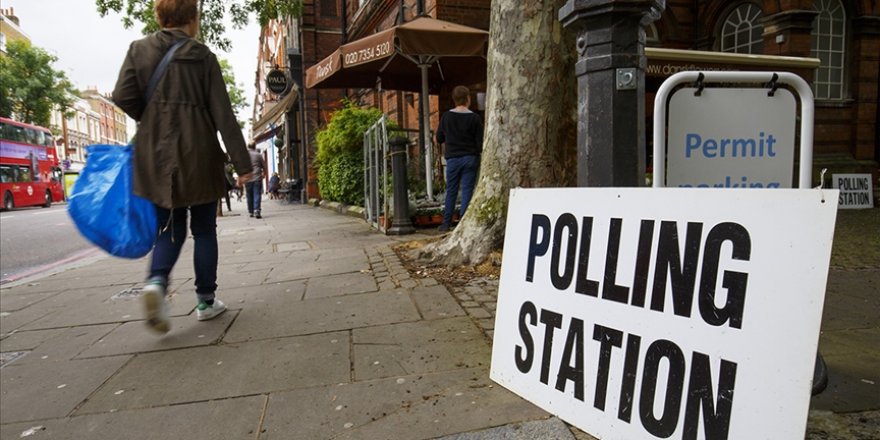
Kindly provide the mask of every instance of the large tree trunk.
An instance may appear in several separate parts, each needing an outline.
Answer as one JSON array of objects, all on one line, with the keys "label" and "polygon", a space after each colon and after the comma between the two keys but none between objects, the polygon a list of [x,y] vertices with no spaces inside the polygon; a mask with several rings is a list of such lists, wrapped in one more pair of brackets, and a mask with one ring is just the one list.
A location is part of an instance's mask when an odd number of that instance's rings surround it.
[{"label": "large tree trunk", "polygon": [[462,221],[452,234],[444,240],[424,248],[420,256],[434,263],[454,266],[480,263],[494,250],[499,249],[503,243],[510,189],[518,187],[572,186],[576,180],[576,81],[573,68],[575,59],[574,38],[558,22],[558,10],[565,0],[494,0],[492,4],[488,58],[488,85],[486,107],[486,130],[480,175],[474,196]]}]

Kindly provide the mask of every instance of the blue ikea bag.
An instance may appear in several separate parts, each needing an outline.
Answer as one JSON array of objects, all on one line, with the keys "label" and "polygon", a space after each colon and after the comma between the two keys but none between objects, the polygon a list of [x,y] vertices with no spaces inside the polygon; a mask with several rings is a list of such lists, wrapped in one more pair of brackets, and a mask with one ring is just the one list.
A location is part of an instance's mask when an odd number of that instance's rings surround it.
[{"label": "blue ikea bag", "polygon": [[134,194],[132,162],[133,146],[103,145],[92,145],[87,147],[87,160],[84,168],[75,183],[68,204],[68,212],[81,234],[92,243],[114,256],[128,258],[141,258],[152,250],[158,235],[157,217],[153,203]]}]

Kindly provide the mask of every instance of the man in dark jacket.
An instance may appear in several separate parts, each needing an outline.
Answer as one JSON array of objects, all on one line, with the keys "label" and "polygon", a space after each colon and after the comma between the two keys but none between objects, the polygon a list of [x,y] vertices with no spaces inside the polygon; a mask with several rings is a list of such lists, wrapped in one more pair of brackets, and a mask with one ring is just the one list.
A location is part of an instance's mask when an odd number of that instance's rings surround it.
[{"label": "man in dark jacket", "polygon": [[264,166],[262,154],[256,150],[256,146],[253,142],[248,145],[248,151],[252,168],[252,173],[249,181],[245,184],[245,188],[247,201],[247,205],[250,217],[261,218],[261,199],[263,191],[263,187],[262,183]]},{"label": "man in dark jacket", "polygon": [[470,92],[468,88],[463,86],[458,86],[453,89],[452,97],[456,107],[446,112],[442,115],[436,136],[438,142],[444,146],[444,156],[446,160],[446,191],[443,222],[438,230],[445,232],[451,228],[453,214],[460,185],[462,196],[461,200],[460,217],[464,217],[474,190],[479,169],[483,140],[483,125],[480,117],[469,109],[470,103]]},{"label": "man in dark jacket", "polygon": [[[169,331],[169,319],[165,297],[171,272],[186,238],[187,210],[191,215],[191,229],[195,242],[194,262],[198,320],[212,319],[227,309],[215,296],[218,259],[216,231],[217,203],[225,192],[224,165],[226,156],[217,139],[218,129],[241,182],[250,179],[251,165],[243,137],[232,108],[216,56],[205,46],[192,38],[198,33],[198,0],[155,0],[156,18],[163,29],[131,44],[123,64],[112,96],[115,103],[139,123],[133,165],[135,194],[152,201],[156,207],[160,232],[152,256],[148,281],[143,294],[148,326],[162,333]],[[149,100],[145,99],[145,91],[155,69],[168,50],[179,40],[186,40],[177,50]]]}]

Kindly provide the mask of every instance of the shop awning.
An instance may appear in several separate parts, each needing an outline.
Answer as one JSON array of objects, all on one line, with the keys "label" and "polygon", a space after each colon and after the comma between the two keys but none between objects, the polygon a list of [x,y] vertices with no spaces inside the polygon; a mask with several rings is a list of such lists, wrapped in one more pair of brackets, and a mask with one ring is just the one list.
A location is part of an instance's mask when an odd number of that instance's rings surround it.
[{"label": "shop awning", "polygon": [[272,127],[278,125],[286,112],[293,108],[299,96],[299,90],[295,84],[290,91],[256,122],[253,127],[254,138],[260,138],[260,135],[272,129]]}]

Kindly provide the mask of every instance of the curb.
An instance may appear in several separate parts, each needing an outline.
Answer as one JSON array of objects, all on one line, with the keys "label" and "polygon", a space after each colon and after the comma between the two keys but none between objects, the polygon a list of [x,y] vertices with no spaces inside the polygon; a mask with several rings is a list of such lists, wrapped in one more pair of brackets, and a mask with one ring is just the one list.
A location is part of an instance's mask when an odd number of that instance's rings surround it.
[{"label": "curb", "polygon": [[334,211],[341,214],[356,218],[363,219],[365,210],[363,207],[342,204],[342,203],[323,200],[319,202],[317,200],[313,199],[310,199],[310,204],[315,200],[315,206]]}]

